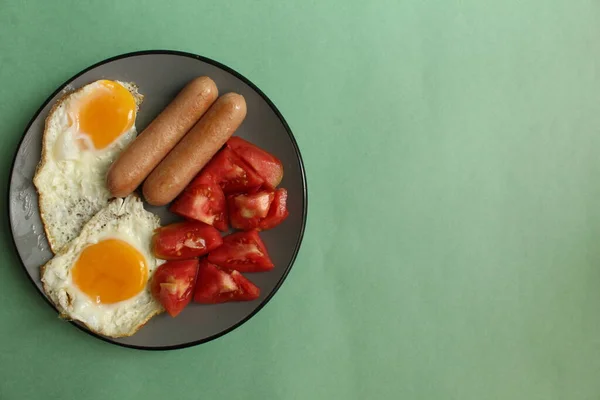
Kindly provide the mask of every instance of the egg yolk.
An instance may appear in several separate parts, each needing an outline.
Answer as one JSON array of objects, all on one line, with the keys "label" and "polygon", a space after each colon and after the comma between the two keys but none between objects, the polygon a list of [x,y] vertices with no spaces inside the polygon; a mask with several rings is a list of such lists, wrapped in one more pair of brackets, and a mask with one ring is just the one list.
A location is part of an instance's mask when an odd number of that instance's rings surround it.
[{"label": "egg yolk", "polygon": [[131,128],[136,118],[136,103],[134,97],[127,89],[117,82],[106,80],[99,81],[100,88],[94,91],[86,97],[79,109],[76,117],[78,122],[80,132],[88,136],[97,150],[105,148],[121,135]]},{"label": "egg yolk", "polygon": [[138,293],[145,287],[148,277],[148,271],[145,258],[137,249],[122,240],[114,239],[107,239],[85,248],[76,262],[72,272],[74,281],[80,290],[99,303],[109,304],[129,299]]}]

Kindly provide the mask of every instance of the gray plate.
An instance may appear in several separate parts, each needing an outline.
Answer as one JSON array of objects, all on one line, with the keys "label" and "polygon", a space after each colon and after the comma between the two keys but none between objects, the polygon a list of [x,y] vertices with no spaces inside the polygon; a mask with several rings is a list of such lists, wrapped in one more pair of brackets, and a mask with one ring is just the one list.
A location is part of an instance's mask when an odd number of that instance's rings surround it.
[{"label": "gray plate", "polygon": [[[99,336],[77,323],[73,325],[98,338],[118,345],[141,349],[176,349],[210,341],[238,327],[259,311],[272,297],[284,281],[297,255],[303,236],[307,212],[307,194],[304,168],[298,146],[288,125],[273,103],[250,81],[231,69],[214,61],[188,53],[169,51],[146,51],[121,55],[101,62],[88,68],[67,81],[49,97],[32,119],[25,132],[13,162],[9,192],[9,217],[15,246],[24,268],[40,294],[52,305],[43,293],[38,268],[52,257],[39,215],[37,197],[32,181],[40,156],[44,121],[51,107],[65,92],[99,79],[111,79],[136,83],[145,98],[135,123],[140,132],[161,111],[188,81],[197,76],[207,75],[215,81],[221,94],[232,91],[242,94],[247,102],[248,116],[236,134],[273,153],[283,162],[285,174],[281,186],[288,190],[288,208],[291,215],[280,226],[260,234],[276,267],[272,271],[247,275],[261,290],[261,296],[257,301],[216,305],[190,304],[176,319],[163,314],[154,318],[136,334],[129,338],[115,339]],[[148,207],[159,216],[163,225],[178,220],[165,207]],[[57,324],[63,322],[57,318]]]}]

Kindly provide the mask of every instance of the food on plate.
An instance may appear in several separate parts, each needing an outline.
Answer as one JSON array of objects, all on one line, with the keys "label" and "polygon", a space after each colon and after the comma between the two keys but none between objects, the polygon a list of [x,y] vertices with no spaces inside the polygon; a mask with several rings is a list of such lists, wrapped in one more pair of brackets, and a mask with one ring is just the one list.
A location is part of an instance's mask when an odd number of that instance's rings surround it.
[{"label": "food on plate", "polygon": [[282,222],[288,217],[289,213],[287,209],[287,190],[283,188],[280,188],[275,191],[274,196],[273,202],[272,202],[268,213],[266,217],[260,222],[259,227],[260,230],[266,230],[271,229],[278,225]]},{"label": "food on plate", "polygon": [[266,188],[271,190],[278,186],[283,178],[283,166],[280,160],[268,152],[239,137],[233,137],[228,140],[227,145],[257,172],[256,173],[264,179]]},{"label": "food on plate", "polygon": [[170,103],[131,144],[128,148],[124,150],[110,168],[107,175],[107,186],[112,195],[116,197],[124,197],[132,193],[207,110],[211,106],[218,96],[218,90],[214,81],[206,76],[201,76],[188,83]]},{"label": "food on plate", "polygon": [[159,227],[159,218],[144,209],[142,201],[136,196],[132,195],[124,199],[118,198],[113,200],[86,223],[78,236],[61,249],[57,255],[41,267],[41,279],[45,293],[54,304],[63,318],[79,321],[87,326],[92,332],[112,337],[122,337],[132,335],[152,317],[164,310],[159,302],[151,296],[149,284],[157,267],[164,262],[152,256],[150,244],[154,230]]},{"label": "food on plate", "polygon": [[243,96],[235,93],[227,93],[217,99],[206,113],[191,129],[151,173],[143,184],[143,193],[147,202],[153,205],[164,205],[172,201],[192,180],[196,175],[210,160],[231,136],[240,125],[246,116],[246,103]]},{"label": "food on plate", "polygon": [[107,80],[98,80],[62,97],[54,106],[46,119],[42,142],[42,155],[33,181],[39,195],[39,205],[41,217],[51,249],[55,254],[72,239],[78,236],[84,224],[101,209],[107,205],[111,195],[105,185],[106,173],[111,164],[136,136],[135,122],[138,108],[144,98],[133,84]]},{"label": "food on plate", "polygon": [[225,271],[205,259],[201,259],[199,267],[194,294],[194,301],[198,303],[209,304],[223,303],[234,301],[249,301],[257,299],[260,295],[260,289],[237,271]]},{"label": "food on plate", "polygon": [[159,300],[162,305],[169,314],[173,317],[177,316],[191,301],[194,290],[194,286],[198,269],[199,263],[197,259],[185,260],[169,261],[158,267],[153,277],[151,287],[151,292],[155,299]]},{"label": "food on plate", "polygon": [[206,224],[211,225],[224,232],[228,229],[226,201],[225,196],[221,188],[215,184],[198,184],[185,190],[173,203],[170,208],[170,211],[186,218],[202,222]]},{"label": "food on plate", "polygon": [[263,184],[264,180],[245,162],[228,147],[223,147],[210,161],[188,187],[192,187],[196,184],[218,184],[222,189],[225,194],[252,192],[257,190]]},{"label": "food on plate", "polygon": [[[257,231],[274,228],[288,216],[286,189],[277,188],[283,177],[283,165],[275,156],[243,139],[231,136],[244,120],[247,112],[244,97],[233,92],[219,97],[215,83],[209,77],[200,77],[191,81],[136,139],[136,116],[143,98],[133,84],[108,80],[97,81],[63,97],[52,109],[46,121],[42,146],[42,156],[34,180],[39,196],[40,214],[52,249],[57,255],[40,268],[43,290],[63,318],[80,322],[93,332],[115,338],[133,335],[153,316],[165,310],[174,318],[192,301],[208,304],[259,299],[260,289],[241,273],[269,271],[275,267]],[[158,217],[144,209],[144,202],[132,193],[144,181],[142,190],[146,201],[157,207],[175,200],[168,209],[187,220],[160,227]],[[243,230],[222,237],[220,232],[229,230],[229,220],[234,229]]]},{"label": "food on plate", "polygon": [[227,197],[229,221],[234,229],[247,230],[258,229],[262,220],[267,217],[269,210],[276,194],[272,191],[262,191],[254,193],[234,195]]},{"label": "food on plate", "polygon": [[157,229],[152,239],[152,249],[154,254],[157,258],[169,260],[179,260],[202,256],[215,249],[221,245],[223,241],[218,230],[211,226],[201,222],[193,221],[188,221],[168,225]]},{"label": "food on plate", "polygon": [[208,254],[208,261],[221,267],[236,270],[240,272],[259,272],[271,270],[274,266],[268,254],[265,246],[256,230],[245,232],[237,232],[224,237],[222,245]]}]

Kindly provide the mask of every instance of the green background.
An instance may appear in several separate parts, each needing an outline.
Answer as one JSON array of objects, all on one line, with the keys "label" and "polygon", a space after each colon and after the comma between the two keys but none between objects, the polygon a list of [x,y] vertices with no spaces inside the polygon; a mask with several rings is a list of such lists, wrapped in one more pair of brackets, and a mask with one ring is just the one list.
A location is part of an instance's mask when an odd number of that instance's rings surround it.
[{"label": "green background", "polygon": [[309,187],[309,216],[304,242],[294,268],[278,294],[259,314],[234,332],[206,345],[169,352],[141,352],[106,344],[58,320],[28,281],[13,250],[2,196],[0,275],[0,399],[81,398],[92,399],[238,399],[599,399],[600,391],[600,2],[593,0],[564,0],[226,1],[0,1],[0,185],[6,194],[11,159],[27,122],[50,93],[66,79],[95,62],[125,52],[148,49],[175,49],[197,53],[225,63],[251,79],[276,103],[294,131],[305,161]]}]

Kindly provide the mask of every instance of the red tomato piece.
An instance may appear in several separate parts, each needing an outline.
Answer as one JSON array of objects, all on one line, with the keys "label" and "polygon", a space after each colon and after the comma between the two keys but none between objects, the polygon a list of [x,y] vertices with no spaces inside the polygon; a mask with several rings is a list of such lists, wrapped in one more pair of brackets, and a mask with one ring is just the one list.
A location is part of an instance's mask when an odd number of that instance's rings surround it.
[{"label": "red tomato piece", "polygon": [[252,194],[241,194],[228,197],[229,216],[230,222],[233,228],[244,230],[250,230],[259,228],[260,221],[267,216],[275,195],[275,193],[270,191],[262,191]]},{"label": "red tomato piece", "polygon": [[283,188],[275,190],[274,197],[273,202],[272,202],[268,213],[266,217],[261,220],[258,228],[261,230],[267,230],[272,228],[278,225],[282,222],[288,217],[289,213],[287,209],[287,190]]},{"label": "red tomato piece", "polygon": [[228,235],[223,238],[223,245],[210,252],[208,256],[208,261],[222,267],[235,270],[242,272],[258,272],[271,270],[274,266],[260,237],[256,229],[248,232],[239,232]]},{"label": "red tomato piece", "polygon": [[194,186],[189,186],[173,203],[170,208],[170,211],[184,217],[211,225],[224,232],[228,229],[226,209],[226,200],[223,192],[218,185],[197,184]]},{"label": "red tomato piece", "polygon": [[199,303],[208,304],[212,304],[236,301],[249,301],[257,299],[260,294],[260,289],[242,275],[242,274],[235,270],[230,272],[222,270],[215,265],[203,259],[200,263],[196,285],[194,293],[194,301]]},{"label": "red tomato piece", "polygon": [[190,302],[193,294],[195,281],[198,269],[199,263],[196,258],[191,260],[169,261],[158,267],[153,276],[151,284],[151,291],[153,295],[163,306],[169,314],[173,317],[177,316]]},{"label": "red tomato piece", "polygon": [[263,179],[243,160],[228,147],[225,147],[219,151],[203,169],[199,175],[191,184],[192,188],[197,183],[209,184],[214,183],[220,185],[225,194],[230,194],[256,191],[263,183]]},{"label": "red tomato piece", "polygon": [[257,174],[265,181],[264,186],[268,189],[273,190],[280,183],[283,178],[283,166],[280,160],[268,152],[239,137],[231,137],[227,143],[229,147],[256,171]]},{"label": "red tomato piece", "polygon": [[202,256],[221,245],[223,241],[218,230],[211,226],[201,222],[195,221],[188,221],[169,225],[157,229],[152,239],[152,249],[154,254],[157,258],[169,260],[186,259]]}]

